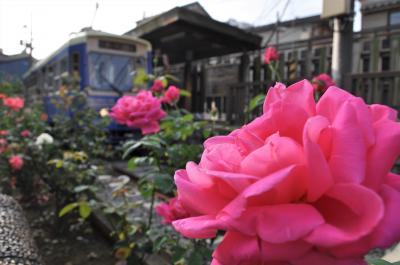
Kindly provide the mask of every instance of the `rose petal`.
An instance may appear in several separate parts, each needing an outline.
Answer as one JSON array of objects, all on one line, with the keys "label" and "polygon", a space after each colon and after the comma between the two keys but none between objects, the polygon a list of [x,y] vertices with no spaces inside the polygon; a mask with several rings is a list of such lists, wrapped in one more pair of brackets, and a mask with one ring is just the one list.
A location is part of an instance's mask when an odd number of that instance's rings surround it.
[{"label": "rose petal", "polygon": [[192,217],[173,221],[172,224],[177,231],[183,235],[190,238],[214,238],[218,229],[224,229],[224,226],[221,221],[215,219],[215,217],[210,215],[203,215],[205,216]]},{"label": "rose petal", "polygon": [[218,213],[223,207],[229,203],[229,200],[223,197],[218,194],[211,188],[206,189],[202,188],[197,185],[190,182],[188,178],[186,170],[178,170],[175,174],[175,183],[177,187],[178,193],[178,197],[184,208],[194,215],[204,214],[207,215],[212,215]]},{"label": "rose petal", "polygon": [[282,204],[278,205],[275,205],[263,207],[258,210],[257,217],[258,221],[257,226],[258,235],[265,241],[271,243],[284,243],[297,240],[305,236],[318,226],[324,223],[324,219],[314,207],[306,204]]},{"label": "rose petal", "polygon": [[338,112],[344,103],[345,102],[349,99],[353,98],[354,96],[344,90],[334,86],[330,86],[327,90],[323,95],[318,102],[316,106],[316,110],[317,114],[326,117],[332,123],[334,120]]},{"label": "rose petal", "polygon": [[397,119],[397,111],[387,106],[378,104],[373,104],[369,106],[370,111],[372,115],[372,118],[374,122],[378,122],[383,120],[387,120],[396,121]]},{"label": "rose petal", "polygon": [[289,166],[278,171],[268,176],[262,178],[248,187],[241,193],[223,209],[223,212],[232,218],[236,218],[240,216],[246,209],[248,205],[253,206],[261,205],[270,204],[274,203],[279,196],[278,192],[273,190],[280,183],[281,183],[293,173],[295,169],[295,166]]},{"label": "rose petal", "polygon": [[259,264],[261,256],[261,250],[258,241],[256,237],[252,237],[246,236],[236,232],[228,231],[224,236],[222,241],[215,250],[213,254],[213,258],[217,260],[220,264],[225,265],[240,265],[246,262],[251,262],[251,264]]},{"label": "rose petal", "polygon": [[351,184],[336,184],[333,188],[326,193],[326,195],[316,202],[315,206],[324,217],[326,223],[316,228],[306,239],[306,241],[319,246],[326,247],[330,247],[355,241],[368,234],[376,227],[383,217],[384,211],[384,207],[382,199],[374,191],[359,185]]},{"label": "rose petal", "polygon": [[333,129],[332,138],[332,149],[329,164],[335,182],[340,183],[360,183],[365,179],[366,156],[367,147],[364,138],[362,128],[357,123],[358,121],[355,109],[349,102],[345,102],[339,110],[332,124]]},{"label": "rose petal", "polygon": [[382,248],[384,249],[389,247],[393,244],[399,240],[400,236],[399,213],[400,199],[400,192],[387,185],[383,185],[381,192],[381,196],[384,202],[385,206],[385,212],[383,217],[381,221],[371,235],[371,241],[372,247],[377,248]]},{"label": "rose petal", "polygon": [[308,187],[307,200],[311,202],[315,201],[321,197],[328,189],[330,189],[334,182],[332,177],[330,171],[328,164],[322,151],[318,145],[319,138],[323,130],[327,129],[329,125],[329,121],[325,117],[321,116],[315,116],[307,121],[305,126],[303,138],[305,158],[306,158],[308,169]]},{"label": "rose petal", "polygon": [[378,189],[384,178],[391,169],[398,158],[400,154],[400,123],[389,121],[383,121],[374,124],[375,130],[376,140],[377,144],[375,145],[369,150],[367,158],[368,163],[367,164],[366,176],[364,184],[369,187],[374,189]]},{"label": "rose petal", "polygon": [[268,112],[273,104],[280,101],[289,105],[295,105],[299,107],[304,110],[307,114],[311,116],[315,115],[315,103],[313,93],[313,87],[308,80],[302,80],[286,88],[283,84],[277,83],[274,87],[270,88],[267,94],[263,107],[264,113]]},{"label": "rose petal", "polygon": [[267,139],[265,145],[251,153],[241,162],[241,172],[245,174],[257,176],[259,177],[266,176],[282,168],[292,165],[304,164],[303,153],[301,146],[293,140],[287,137],[280,137],[276,133]]}]

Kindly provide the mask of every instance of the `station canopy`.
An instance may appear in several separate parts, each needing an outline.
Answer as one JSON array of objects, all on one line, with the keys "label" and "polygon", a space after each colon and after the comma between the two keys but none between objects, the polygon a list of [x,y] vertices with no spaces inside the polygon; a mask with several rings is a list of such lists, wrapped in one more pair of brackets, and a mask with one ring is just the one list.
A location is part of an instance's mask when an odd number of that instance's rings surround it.
[{"label": "station canopy", "polygon": [[168,11],[152,17],[139,21],[136,28],[124,34],[133,35],[150,41],[155,51],[160,50],[163,54],[167,54],[171,64],[207,58],[245,51],[259,49],[262,38],[259,36],[228,24],[217,21],[211,18],[201,5],[196,2],[186,6],[176,7]]}]

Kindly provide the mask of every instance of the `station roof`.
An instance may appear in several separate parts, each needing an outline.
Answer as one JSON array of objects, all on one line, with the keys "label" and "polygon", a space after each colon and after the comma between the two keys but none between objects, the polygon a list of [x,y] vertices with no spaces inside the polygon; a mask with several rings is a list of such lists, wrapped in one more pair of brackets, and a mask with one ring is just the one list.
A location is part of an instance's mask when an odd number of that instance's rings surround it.
[{"label": "station roof", "polygon": [[168,11],[152,17],[143,20],[139,22],[136,28],[124,34],[133,35],[150,41],[154,50],[159,49],[168,56],[171,63],[177,63],[185,61],[187,54],[191,54],[191,60],[195,60],[250,50],[259,49],[262,38],[259,36],[228,24],[217,21],[211,18],[207,12],[197,2],[189,5],[180,7],[176,7]]}]

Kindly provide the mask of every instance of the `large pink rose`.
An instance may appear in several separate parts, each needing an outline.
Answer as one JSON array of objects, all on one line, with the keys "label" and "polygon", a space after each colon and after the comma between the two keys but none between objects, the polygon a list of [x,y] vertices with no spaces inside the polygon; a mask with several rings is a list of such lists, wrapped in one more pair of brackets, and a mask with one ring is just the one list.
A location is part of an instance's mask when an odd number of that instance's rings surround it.
[{"label": "large pink rose", "polygon": [[218,136],[209,139],[204,143],[205,149],[199,164],[189,162],[184,170],[178,170],[175,175],[179,201],[191,217],[173,221],[174,228],[185,236],[193,238],[211,238],[216,236],[217,229],[226,231],[224,238],[213,254],[213,265],[348,265],[366,264],[362,258],[371,248],[385,248],[400,240],[399,210],[400,206],[400,176],[389,172],[400,153],[400,125],[396,120],[397,113],[388,107],[380,105],[366,105],[362,100],[337,87],[330,87],[316,104],[313,97],[313,86],[306,80],[287,87],[279,83],[269,90],[264,105],[264,115],[226,136]]},{"label": "large pink rose", "polygon": [[132,128],[140,128],[143,134],[149,134],[158,132],[160,129],[159,124],[159,120],[163,118],[166,114],[161,108],[161,104],[159,100],[155,97],[148,91],[142,90],[135,96],[125,96],[121,97],[113,107],[110,116],[117,122]]}]

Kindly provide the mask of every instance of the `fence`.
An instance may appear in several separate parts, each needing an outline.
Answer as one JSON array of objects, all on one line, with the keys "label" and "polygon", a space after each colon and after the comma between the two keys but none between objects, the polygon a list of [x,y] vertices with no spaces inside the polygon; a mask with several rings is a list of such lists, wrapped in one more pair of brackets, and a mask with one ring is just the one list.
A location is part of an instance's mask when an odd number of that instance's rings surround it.
[{"label": "fence", "polygon": [[375,103],[388,105],[398,110],[400,109],[400,71],[390,71],[386,72],[369,73],[355,74],[351,74],[346,76],[345,83],[345,87],[349,89],[351,93],[364,99],[366,103],[371,104],[375,104]]}]

